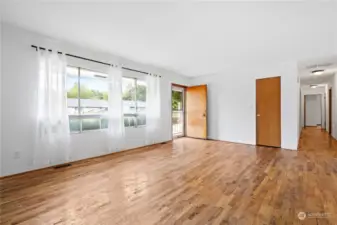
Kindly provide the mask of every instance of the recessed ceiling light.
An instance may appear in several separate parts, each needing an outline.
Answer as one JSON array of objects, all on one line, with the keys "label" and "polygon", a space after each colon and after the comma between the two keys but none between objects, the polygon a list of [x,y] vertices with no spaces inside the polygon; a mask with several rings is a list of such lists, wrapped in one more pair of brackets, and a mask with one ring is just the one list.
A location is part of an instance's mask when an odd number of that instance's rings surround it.
[{"label": "recessed ceiling light", "polygon": [[324,70],[320,69],[316,70],[314,70],[313,69],[312,74],[316,75],[320,75],[323,74]]},{"label": "recessed ceiling light", "polygon": [[310,85],[311,88],[317,88],[317,85]]}]

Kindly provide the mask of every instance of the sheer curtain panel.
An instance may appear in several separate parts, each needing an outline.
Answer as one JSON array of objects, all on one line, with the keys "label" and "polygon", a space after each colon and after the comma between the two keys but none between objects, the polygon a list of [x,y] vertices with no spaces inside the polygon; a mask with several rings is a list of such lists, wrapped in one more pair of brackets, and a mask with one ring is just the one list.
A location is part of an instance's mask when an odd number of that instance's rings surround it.
[{"label": "sheer curtain panel", "polygon": [[160,135],[160,129],[161,111],[160,106],[161,108],[160,89],[160,77],[155,75],[149,74],[146,78],[147,85],[146,102],[146,144],[148,145],[158,143],[160,138],[159,133]]},{"label": "sheer curtain panel", "polygon": [[[34,164],[57,164],[69,161],[70,154],[69,143],[69,122],[67,110],[66,81],[66,68],[67,64],[65,55],[56,53],[57,52],[42,51],[38,50],[38,67],[39,71],[38,76],[37,105],[36,132],[35,149]],[[43,159],[41,159],[41,155],[44,155]],[[44,162],[37,162],[41,160]]]},{"label": "sheer curtain panel", "polygon": [[115,67],[110,67],[108,76],[108,83],[109,81],[108,90],[108,118],[109,122],[108,129],[108,139],[109,151],[112,152],[119,151],[124,148],[125,135],[124,118],[123,110],[122,91],[122,72],[121,68]]}]

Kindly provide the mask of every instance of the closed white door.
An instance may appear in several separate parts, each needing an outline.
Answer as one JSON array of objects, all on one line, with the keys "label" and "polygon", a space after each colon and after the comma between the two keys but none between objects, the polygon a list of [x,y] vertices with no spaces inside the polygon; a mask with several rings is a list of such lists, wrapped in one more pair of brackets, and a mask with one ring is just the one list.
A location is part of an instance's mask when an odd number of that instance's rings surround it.
[{"label": "closed white door", "polygon": [[306,95],[305,99],[306,101],[306,118],[305,125],[308,126],[317,126],[322,124],[322,110],[321,99],[321,95]]}]

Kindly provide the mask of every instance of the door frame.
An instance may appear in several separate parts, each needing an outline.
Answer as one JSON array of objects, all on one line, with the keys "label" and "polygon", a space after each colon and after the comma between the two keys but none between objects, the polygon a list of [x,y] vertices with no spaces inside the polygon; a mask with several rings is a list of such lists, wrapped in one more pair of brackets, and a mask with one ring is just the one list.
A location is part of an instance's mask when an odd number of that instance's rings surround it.
[{"label": "door frame", "polygon": [[[170,120],[171,140],[172,140],[175,138],[185,137],[186,135],[186,112],[185,108],[186,104],[186,89],[188,86],[178,84],[174,83],[171,83],[170,94],[170,107]],[[183,135],[175,136],[173,134],[173,124],[172,117],[173,113],[172,106],[172,92],[174,87],[180,88],[184,89],[183,94],[183,114],[184,118],[183,125]]]}]

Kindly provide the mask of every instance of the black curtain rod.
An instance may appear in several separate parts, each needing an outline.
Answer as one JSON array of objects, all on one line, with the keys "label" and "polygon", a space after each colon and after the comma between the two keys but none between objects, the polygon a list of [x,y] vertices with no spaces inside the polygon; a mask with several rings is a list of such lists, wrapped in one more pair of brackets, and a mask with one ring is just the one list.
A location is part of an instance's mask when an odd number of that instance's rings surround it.
[{"label": "black curtain rod", "polygon": [[[84,60],[101,64],[109,66],[113,66],[115,65],[104,62],[99,61],[87,58],[79,56],[66,53],[65,54],[65,55],[71,57],[80,59]],[[127,70],[144,74],[150,75],[149,73],[142,71],[133,69],[126,67],[121,67],[122,69]],[[47,50],[51,52],[53,51],[51,49],[47,49],[42,47],[34,46],[36,45],[31,45],[31,47],[36,49],[36,52],[38,49],[43,50]],[[59,54],[63,54],[63,53],[58,51],[57,53]],[[160,77],[162,77],[159,75],[154,75]]]}]

